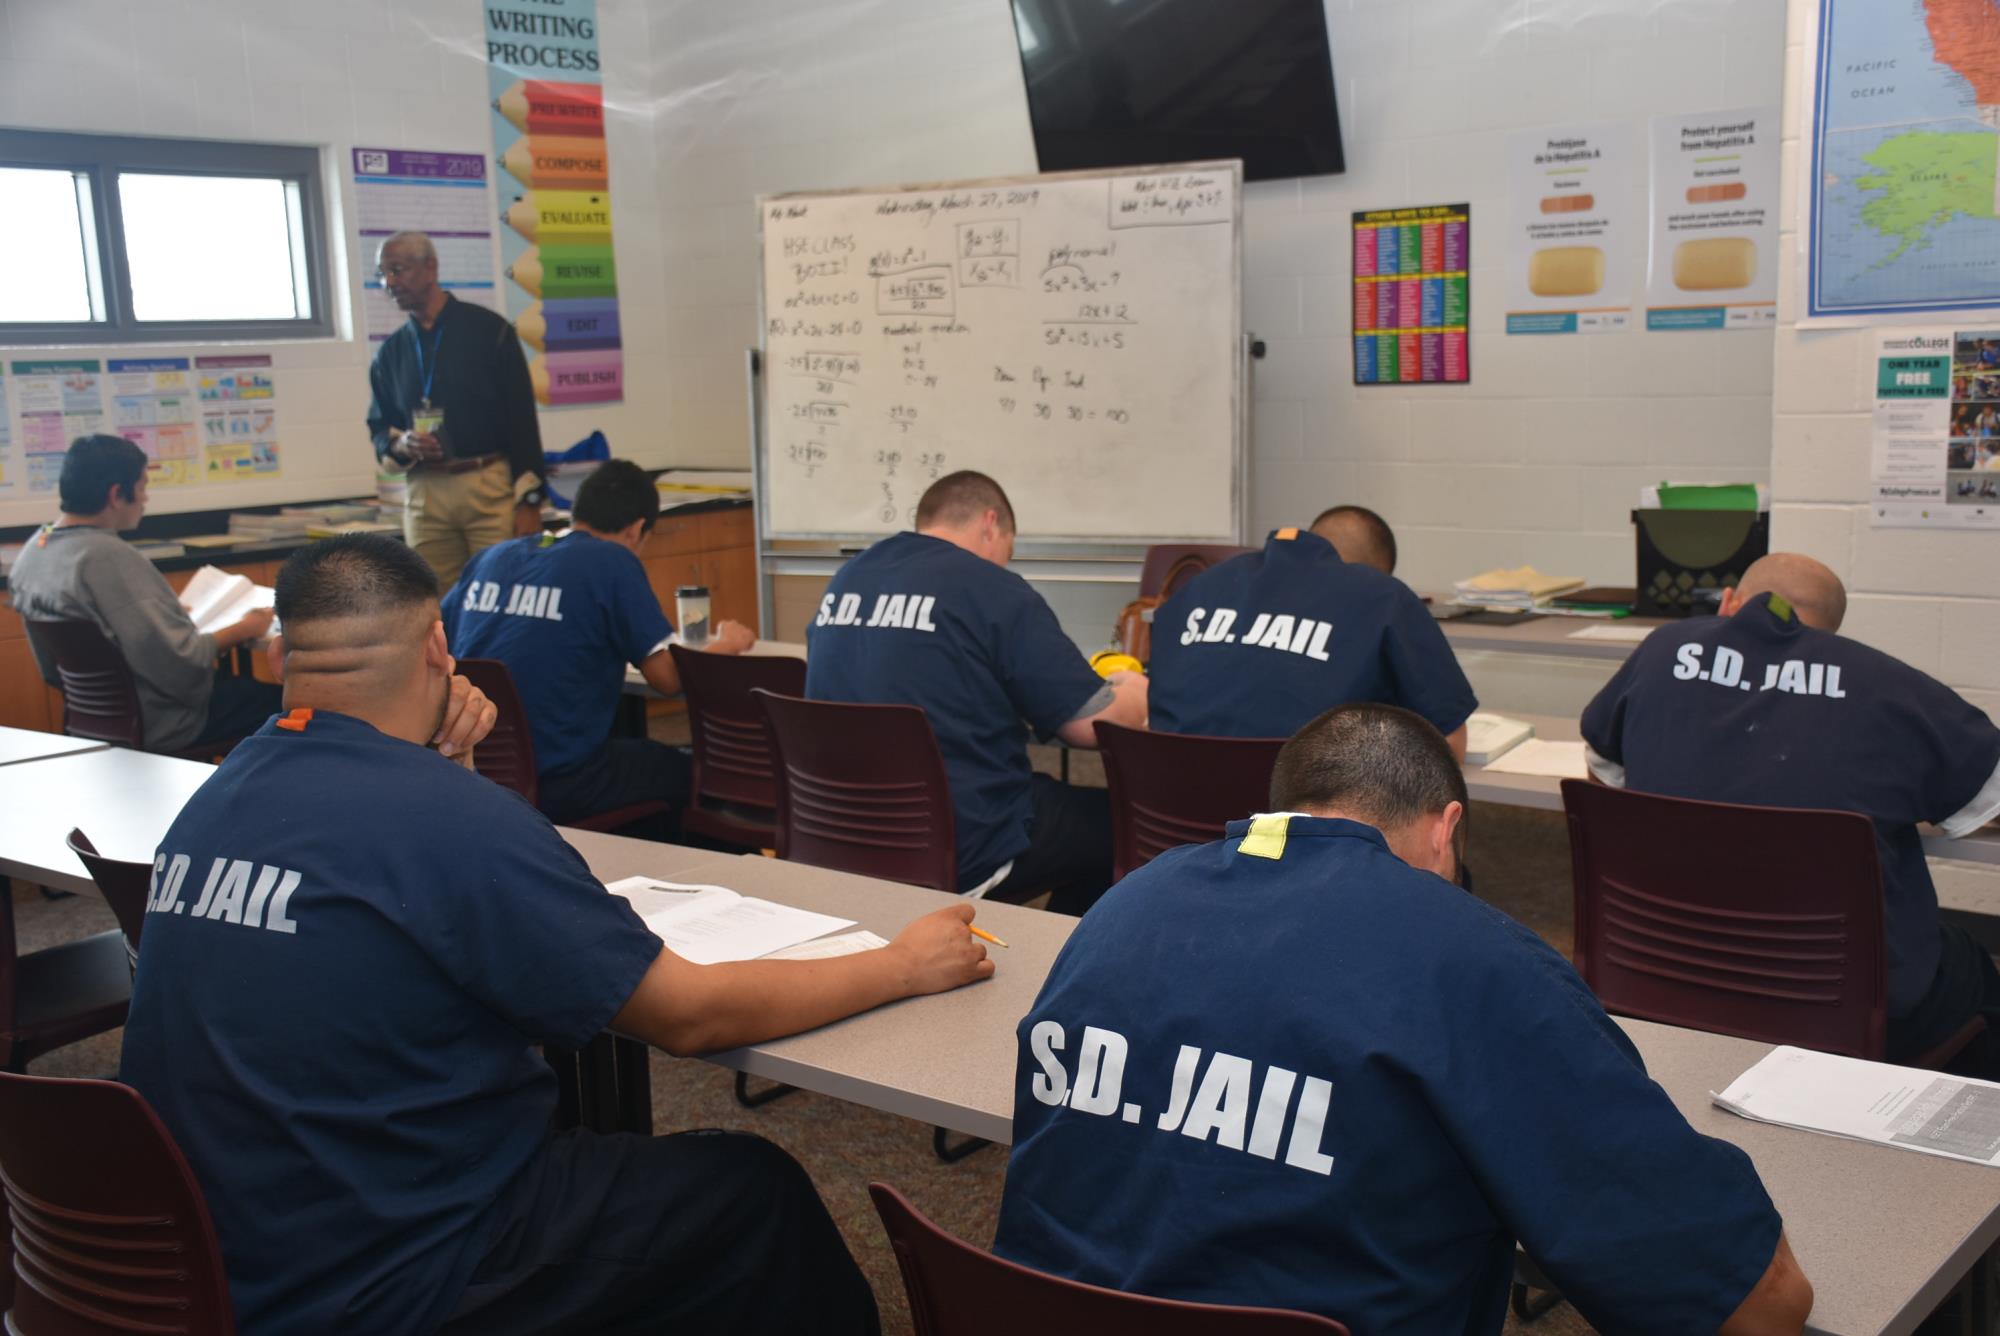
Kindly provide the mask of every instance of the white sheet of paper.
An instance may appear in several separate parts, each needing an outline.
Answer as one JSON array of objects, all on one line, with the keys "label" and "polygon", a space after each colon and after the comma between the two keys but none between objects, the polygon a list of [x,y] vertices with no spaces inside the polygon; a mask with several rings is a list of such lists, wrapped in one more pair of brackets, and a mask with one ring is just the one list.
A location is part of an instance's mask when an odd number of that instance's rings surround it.
[{"label": "white sheet of paper", "polygon": [[775,960],[807,960],[831,958],[883,948],[889,944],[887,940],[868,930],[858,930],[853,932],[818,939],[772,952],[764,958]]},{"label": "white sheet of paper", "polygon": [[1581,741],[1554,741],[1531,737],[1483,768],[1490,773],[1508,773],[1563,778],[1587,778],[1589,773],[1585,756],[1585,744]]},{"label": "white sheet of paper", "polygon": [[180,595],[180,601],[199,631],[209,635],[234,624],[253,609],[275,607],[275,590],[269,587],[257,585],[242,574],[225,572],[213,566],[204,566],[197,570]]},{"label": "white sheet of paper", "polygon": [[1568,633],[1567,638],[1575,639],[1632,643],[1643,642],[1656,628],[1649,626],[1635,626],[1614,621],[1606,623],[1594,623]]},{"label": "white sheet of paper", "polygon": [[1747,1119],[1952,1158],[2000,1164],[2000,1083],[1783,1046],[1776,1048],[1711,1099],[1719,1107]]},{"label": "white sheet of paper", "polygon": [[640,876],[608,884],[608,890],[629,900],[646,925],[678,955],[696,964],[710,964],[754,959],[855,925],[855,921],[802,910],[743,895],[724,887],[706,884],[683,884]]}]

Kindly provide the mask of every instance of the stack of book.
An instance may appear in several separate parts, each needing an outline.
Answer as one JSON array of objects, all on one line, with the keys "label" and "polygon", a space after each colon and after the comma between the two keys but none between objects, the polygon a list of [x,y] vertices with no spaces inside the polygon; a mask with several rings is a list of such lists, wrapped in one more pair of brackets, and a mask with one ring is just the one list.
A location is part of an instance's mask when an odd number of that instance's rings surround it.
[{"label": "stack of book", "polygon": [[1585,587],[1584,579],[1544,575],[1530,565],[1518,568],[1492,570],[1454,584],[1455,602],[1471,606],[1519,610],[1534,610],[1559,596]]}]

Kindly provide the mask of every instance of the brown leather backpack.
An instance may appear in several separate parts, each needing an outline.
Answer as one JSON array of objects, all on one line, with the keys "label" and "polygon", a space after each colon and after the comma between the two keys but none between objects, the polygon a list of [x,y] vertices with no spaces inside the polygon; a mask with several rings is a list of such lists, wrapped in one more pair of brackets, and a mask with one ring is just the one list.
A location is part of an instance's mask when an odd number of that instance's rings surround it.
[{"label": "brown leather backpack", "polygon": [[1143,664],[1150,662],[1153,611],[1177,592],[1180,587],[1213,564],[1207,557],[1189,552],[1175,561],[1162,580],[1159,594],[1135,598],[1122,609],[1114,629],[1113,643]]}]

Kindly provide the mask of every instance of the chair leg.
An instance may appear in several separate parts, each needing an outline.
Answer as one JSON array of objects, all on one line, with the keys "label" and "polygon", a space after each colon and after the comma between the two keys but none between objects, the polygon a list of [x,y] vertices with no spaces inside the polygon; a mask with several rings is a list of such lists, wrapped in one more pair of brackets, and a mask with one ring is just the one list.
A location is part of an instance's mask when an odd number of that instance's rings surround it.
[{"label": "chair leg", "polygon": [[734,1092],[737,1102],[745,1108],[758,1108],[797,1091],[797,1088],[782,1084],[774,1084],[770,1088],[752,1094],[748,1087],[748,1074],[738,1071],[735,1076]]},{"label": "chair leg", "polygon": [[956,1145],[949,1144],[949,1130],[942,1127],[934,1127],[933,1144],[934,1152],[939,1160],[948,1164],[956,1163],[993,1144],[985,1138],[968,1137]]}]

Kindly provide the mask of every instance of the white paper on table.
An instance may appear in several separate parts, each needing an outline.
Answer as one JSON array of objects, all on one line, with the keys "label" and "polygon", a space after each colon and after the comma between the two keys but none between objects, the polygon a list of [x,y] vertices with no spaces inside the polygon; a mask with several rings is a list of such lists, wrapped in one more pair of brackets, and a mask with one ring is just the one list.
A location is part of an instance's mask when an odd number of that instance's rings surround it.
[{"label": "white paper on table", "polygon": [[1649,626],[1630,626],[1615,621],[1610,623],[1595,623],[1567,633],[1567,638],[1575,639],[1632,643],[1644,641],[1656,628]]},{"label": "white paper on table", "polygon": [[887,940],[868,930],[857,931],[821,938],[770,953],[764,958],[775,960],[807,960],[831,958],[883,948],[889,944]]},{"label": "white paper on table", "polygon": [[273,588],[257,585],[242,574],[225,572],[210,564],[199,568],[180,594],[180,600],[199,632],[211,634],[233,625],[253,610],[275,607],[275,592]]},{"label": "white paper on table", "polygon": [[1480,710],[1467,717],[1466,760],[1473,764],[1487,764],[1533,737],[1535,731],[1531,723]]},{"label": "white paper on table", "polygon": [[722,886],[678,883],[640,876],[608,884],[607,890],[628,900],[648,927],[679,956],[695,964],[710,964],[754,959],[853,926],[856,922],[741,895]]},{"label": "white paper on table", "polygon": [[1581,741],[1556,741],[1532,738],[1521,743],[1483,768],[1490,773],[1508,773],[1563,778],[1588,778],[1589,773],[1585,755],[1585,744]]},{"label": "white paper on table", "polygon": [[1719,1107],[1747,1119],[1952,1158],[1992,1164],[2000,1161],[2000,1083],[1780,1046],[1710,1099]]}]

